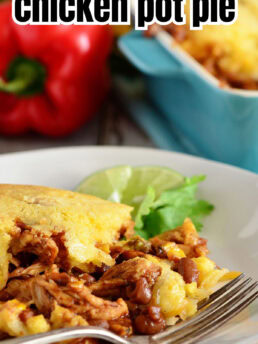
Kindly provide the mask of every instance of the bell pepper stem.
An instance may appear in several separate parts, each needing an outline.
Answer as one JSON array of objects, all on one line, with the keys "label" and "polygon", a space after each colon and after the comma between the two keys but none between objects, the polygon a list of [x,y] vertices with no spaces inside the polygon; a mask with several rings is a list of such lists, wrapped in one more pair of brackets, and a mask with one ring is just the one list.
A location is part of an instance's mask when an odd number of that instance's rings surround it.
[{"label": "bell pepper stem", "polygon": [[28,84],[28,82],[24,81],[26,80],[18,79],[10,82],[6,82],[2,79],[0,79],[0,91],[6,92],[7,93],[11,93],[18,94],[26,88]]},{"label": "bell pepper stem", "polygon": [[34,59],[30,59],[25,57],[19,56],[14,59],[10,64],[7,70],[6,76],[6,80],[0,78],[0,91],[14,94],[20,96],[30,96],[35,94],[40,93],[44,90],[44,85],[46,77],[46,71],[43,65]]}]

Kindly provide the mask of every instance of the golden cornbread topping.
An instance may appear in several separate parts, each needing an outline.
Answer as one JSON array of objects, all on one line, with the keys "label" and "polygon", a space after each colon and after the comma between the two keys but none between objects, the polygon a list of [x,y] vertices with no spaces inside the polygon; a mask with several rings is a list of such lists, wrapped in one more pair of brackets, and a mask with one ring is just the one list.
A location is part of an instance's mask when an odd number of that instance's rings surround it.
[{"label": "golden cornbread topping", "polygon": [[[219,282],[234,278],[237,274],[218,268],[214,262],[207,257],[207,241],[199,236],[191,220],[187,218],[181,226],[150,239],[146,240],[134,235],[130,214],[131,208],[92,197],[66,191],[41,187],[0,185],[0,235],[1,253],[0,270],[1,274],[0,307],[0,337],[5,338],[39,333],[63,327],[93,325],[104,327],[122,336],[137,334],[151,335],[162,331],[166,326],[175,324],[180,319],[184,320],[196,313],[198,302],[208,297]],[[96,340],[86,339],[79,343],[97,344]]]},{"label": "golden cornbread topping", "polygon": [[[67,252],[66,263],[72,267],[78,267],[83,271],[88,271],[92,264],[100,267],[103,263],[110,266],[115,263],[109,253],[105,248],[105,244],[110,244],[119,238],[121,232],[133,226],[130,213],[132,208],[125,205],[111,203],[92,196],[84,195],[73,192],[42,187],[14,185],[0,185],[0,240],[1,244],[0,259],[0,289],[4,286],[7,280],[8,264],[11,258],[12,251],[8,253],[8,248],[11,242],[16,254],[25,250],[29,250],[26,246],[35,246],[34,250],[42,251],[42,262],[49,264],[53,263],[58,255],[57,249],[63,236]],[[45,251],[50,253],[45,257]]]}]

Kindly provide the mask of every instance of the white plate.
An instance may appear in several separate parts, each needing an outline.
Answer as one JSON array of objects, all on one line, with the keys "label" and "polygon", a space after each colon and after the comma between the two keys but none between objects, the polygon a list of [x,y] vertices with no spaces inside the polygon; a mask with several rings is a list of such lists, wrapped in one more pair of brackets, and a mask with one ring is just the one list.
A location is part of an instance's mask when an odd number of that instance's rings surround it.
[{"label": "white plate", "polygon": [[[126,164],[137,165],[156,165],[167,166],[177,170],[188,177],[197,174],[207,174],[207,179],[200,187],[200,196],[212,202],[216,208],[212,215],[205,220],[205,227],[202,235],[208,238],[212,257],[219,266],[228,267],[229,269],[243,271],[258,279],[258,176],[249,172],[223,164],[181,154],[151,149],[107,147],[72,147],[10,154],[0,156],[0,183],[12,183],[42,185],[68,189],[72,189],[87,175],[97,170],[116,165]],[[219,330],[204,343],[215,344],[258,343],[258,302],[255,302],[238,317]]]}]

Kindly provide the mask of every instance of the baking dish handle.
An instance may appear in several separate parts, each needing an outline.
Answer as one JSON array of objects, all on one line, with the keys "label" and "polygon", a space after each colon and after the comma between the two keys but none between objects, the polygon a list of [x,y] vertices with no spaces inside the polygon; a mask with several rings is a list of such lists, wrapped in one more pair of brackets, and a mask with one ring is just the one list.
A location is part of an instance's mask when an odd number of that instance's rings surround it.
[{"label": "baking dish handle", "polygon": [[190,153],[179,140],[176,136],[174,132],[168,122],[156,111],[154,107],[149,104],[146,100],[138,100],[132,99],[128,101],[127,108],[131,116],[134,120],[151,138],[154,143],[160,148],[165,150],[169,150],[182,153]]},{"label": "baking dish handle", "polygon": [[126,78],[116,77],[113,80],[113,86],[120,92],[121,100],[125,109],[130,116],[147,135],[151,138],[153,143],[158,147],[162,149],[191,154],[195,155],[196,151],[184,143],[183,137],[173,125],[151,102],[149,98],[144,93],[134,92],[133,89],[137,88],[133,83]]},{"label": "baking dish handle", "polygon": [[154,38],[145,38],[142,31],[132,31],[125,35],[120,38],[118,44],[120,49],[133,65],[137,67],[141,72],[148,75],[157,76],[165,76],[169,77],[178,73],[182,73],[182,70],[185,69],[182,64],[178,61],[174,59],[158,41]]}]

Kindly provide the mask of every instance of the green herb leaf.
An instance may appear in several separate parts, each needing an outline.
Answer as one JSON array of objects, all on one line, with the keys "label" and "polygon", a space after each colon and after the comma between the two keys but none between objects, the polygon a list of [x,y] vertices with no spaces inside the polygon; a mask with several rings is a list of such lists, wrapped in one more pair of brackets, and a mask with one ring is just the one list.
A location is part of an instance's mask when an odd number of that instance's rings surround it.
[{"label": "green herb leaf", "polygon": [[207,178],[203,175],[199,175],[201,176],[194,176],[190,178],[185,178],[185,183],[181,186],[175,189],[168,190],[162,193],[161,195],[156,201],[154,205],[155,209],[169,205],[173,205],[174,206],[179,204],[184,203],[188,200],[192,200],[194,197],[198,187],[198,184],[206,179]]},{"label": "green herb leaf", "polygon": [[195,196],[197,189],[199,183],[205,180],[205,176],[193,176],[195,177],[185,179],[185,183],[181,187],[163,192],[157,200],[151,204],[152,197],[149,195],[139,219],[136,227],[137,233],[145,238],[149,238],[181,225],[186,217],[190,217],[198,230],[200,231],[202,227],[202,219],[209,214],[214,208],[211,204],[203,200],[197,200]]}]

